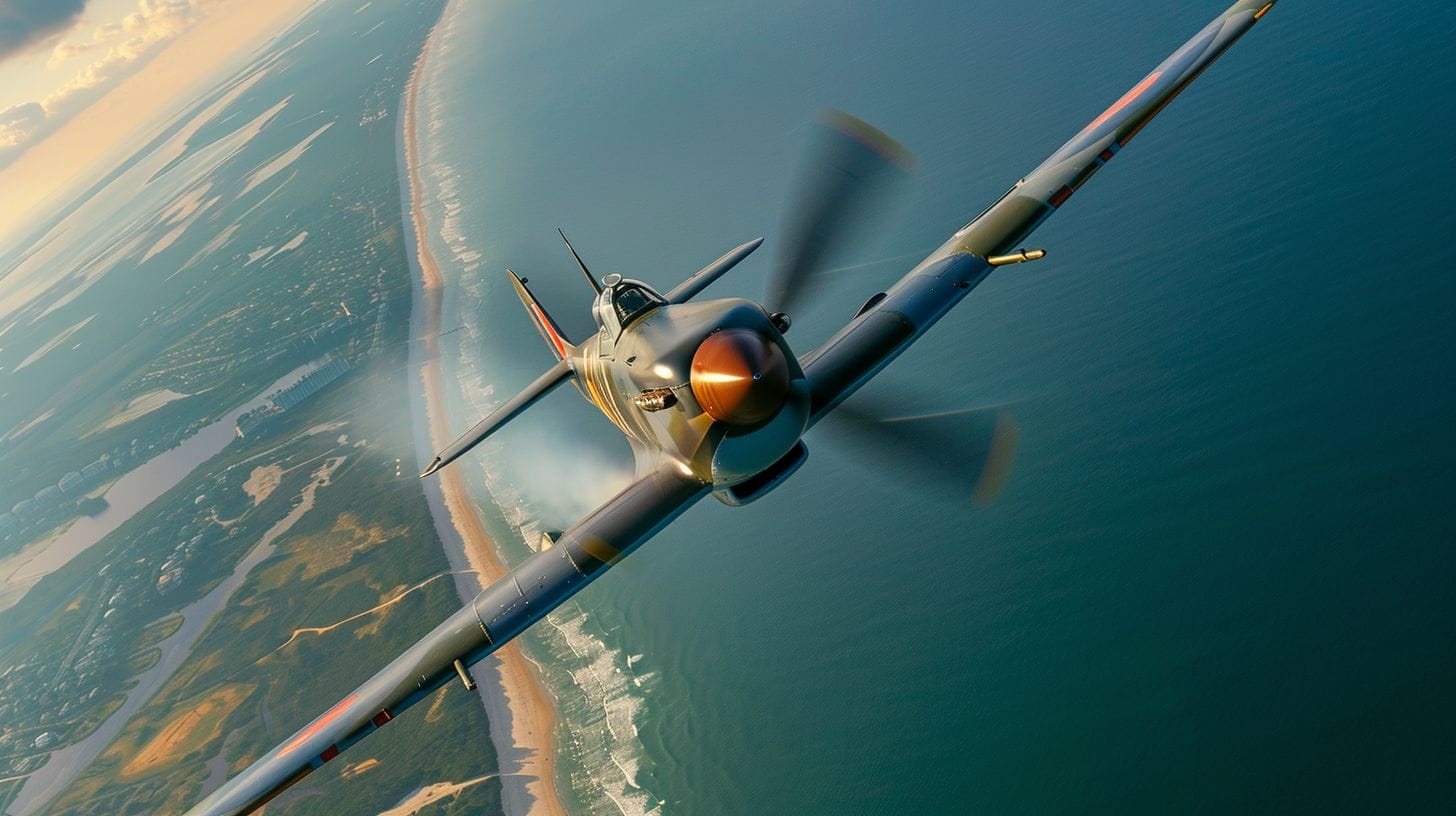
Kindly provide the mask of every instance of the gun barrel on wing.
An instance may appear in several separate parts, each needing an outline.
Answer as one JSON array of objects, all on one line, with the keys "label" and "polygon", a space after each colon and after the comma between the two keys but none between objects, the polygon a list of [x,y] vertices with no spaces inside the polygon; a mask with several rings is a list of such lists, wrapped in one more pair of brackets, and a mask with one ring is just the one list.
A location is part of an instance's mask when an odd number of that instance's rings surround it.
[{"label": "gun barrel on wing", "polygon": [[804,370],[812,385],[814,423],[818,421],[903,352],[988,276],[994,268],[1021,260],[1016,248],[1115,156],[1178,95],[1256,24],[1275,4],[1274,0],[1240,0],[1201,30],[982,213],[970,221],[827,342],[804,358]]}]

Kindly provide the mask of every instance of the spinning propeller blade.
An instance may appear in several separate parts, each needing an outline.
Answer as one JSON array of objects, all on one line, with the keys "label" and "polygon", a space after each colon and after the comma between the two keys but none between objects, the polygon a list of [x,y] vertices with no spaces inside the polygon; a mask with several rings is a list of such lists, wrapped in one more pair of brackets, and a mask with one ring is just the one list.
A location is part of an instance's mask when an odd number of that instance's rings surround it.
[{"label": "spinning propeller blade", "polygon": [[823,424],[841,435],[854,437],[856,451],[863,451],[876,461],[867,463],[877,474],[884,474],[887,468],[903,468],[907,462],[925,470],[930,482],[948,499],[962,501],[968,497],[979,507],[994,503],[1004,489],[1014,460],[1019,438],[1019,427],[1006,407],[975,408],[911,416],[891,416],[886,412],[860,406],[864,399],[839,406]]},{"label": "spinning propeller blade", "polygon": [[821,132],[811,152],[812,157],[801,176],[791,221],[784,231],[785,239],[766,287],[763,304],[770,313],[791,312],[806,302],[817,282],[815,276],[829,250],[843,238],[848,228],[876,197],[884,194],[914,164],[907,150],[884,133],[861,120],[840,111],[826,111],[821,117]]}]

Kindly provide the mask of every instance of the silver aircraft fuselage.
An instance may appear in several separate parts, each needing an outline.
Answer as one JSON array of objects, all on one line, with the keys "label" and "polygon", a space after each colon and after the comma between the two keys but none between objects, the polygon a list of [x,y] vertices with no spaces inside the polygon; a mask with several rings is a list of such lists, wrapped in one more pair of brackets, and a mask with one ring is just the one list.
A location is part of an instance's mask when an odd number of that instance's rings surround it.
[{"label": "silver aircraft fuselage", "polygon": [[[580,392],[626,435],[637,457],[639,471],[651,470],[665,462],[720,491],[737,485],[768,469],[796,447],[810,419],[810,386],[785,339],[761,306],[750,300],[724,299],[708,301],[655,305],[620,328],[600,323],[598,332],[573,349],[570,358]],[[753,372],[705,371],[705,345],[727,332],[776,350],[787,371],[787,385],[752,380]],[[714,386],[734,387],[742,377],[746,392],[758,387],[776,391],[767,397],[779,403],[771,416],[760,420],[736,423],[715,420],[702,400]],[[643,410],[637,398],[655,392],[670,394],[670,404],[657,410]]]},{"label": "silver aircraft fuselage", "polygon": [[731,505],[750,502],[784,481],[805,459],[804,433],[886,366],[955,306],[997,266],[1037,259],[1041,251],[1011,251],[1125,147],[1161,110],[1274,7],[1275,0],[1238,0],[1075,136],[891,287],[875,294],[841,330],[812,352],[797,358],[782,337],[788,319],[747,300],[692,301],[695,296],[759,245],[757,241],[736,248],[665,295],[616,275],[595,281],[597,334],[579,344],[568,343],[522,280],[511,275],[518,292],[558,363],[445,449],[424,470],[425,477],[444,467],[569,379],[626,435],[637,457],[638,475],[630,485],[504,575],[357,689],[190,809],[187,816],[238,816],[249,813],[458,676],[470,684],[468,668],[566,600],[710,493]]}]

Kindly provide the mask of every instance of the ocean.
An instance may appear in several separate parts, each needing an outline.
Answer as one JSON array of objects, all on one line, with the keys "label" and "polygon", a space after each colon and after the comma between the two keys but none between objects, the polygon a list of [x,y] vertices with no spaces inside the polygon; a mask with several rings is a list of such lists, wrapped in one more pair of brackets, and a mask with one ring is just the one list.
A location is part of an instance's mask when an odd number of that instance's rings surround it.
[{"label": "ocean", "polygon": [[[746,509],[703,502],[534,632],[528,643],[559,701],[565,796],[580,812],[602,814],[1440,811],[1456,808],[1449,777],[1456,764],[1456,524],[1453,520],[1456,317],[1449,119],[1456,9],[1435,0],[1390,4],[1286,0],[1032,239],[1048,259],[997,273],[867,391],[911,414],[1002,405],[1021,427],[1021,447],[1004,496],[988,509],[942,500],[913,462],[864,468],[862,451],[812,433],[809,463],[778,491]],[[762,234],[769,244],[708,294],[758,296],[817,110],[841,107],[885,129],[915,153],[919,167],[896,200],[835,258],[835,282],[795,322],[788,340],[806,352],[1224,9],[1220,0],[1130,4],[1042,0],[1019,3],[645,2],[585,3],[452,2],[422,88],[421,147],[433,250],[448,281],[445,323],[453,421],[462,429],[552,363],[508,287],[504,267],[525,275],[574,339],[590,331],[589,294],[553,230],[562,225],[596,273],[619,272],[667,288],[732,246]],[[628,474],[627,449],[604,419],[565,389],[464,461],[492,527],[513,559],[611,494]]]}]

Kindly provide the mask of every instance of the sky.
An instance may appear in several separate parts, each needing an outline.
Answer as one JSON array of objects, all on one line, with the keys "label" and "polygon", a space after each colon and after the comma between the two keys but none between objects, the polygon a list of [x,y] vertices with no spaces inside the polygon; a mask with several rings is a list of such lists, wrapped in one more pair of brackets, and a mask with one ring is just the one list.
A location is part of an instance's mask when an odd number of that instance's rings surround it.
[{"label": "sky", "polygon": [[109,91],[117,82],[144,66],[165,45],[193,26],[216,3],[205,0],[0,0],[0,169],[8,165],[36,143]]},{"label": "sky", "polygon": [[102,158],[172,109],[199,82],[264,37],[276,34],[316,0],[0,0],[0,190],[0,243],[17,233],[39,210],[57,201]]}]

